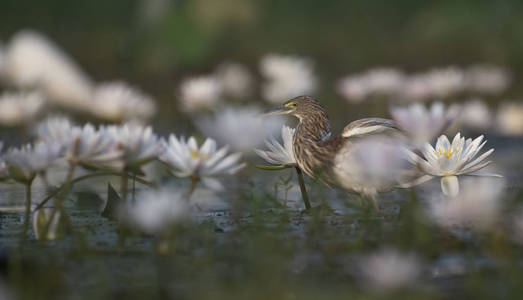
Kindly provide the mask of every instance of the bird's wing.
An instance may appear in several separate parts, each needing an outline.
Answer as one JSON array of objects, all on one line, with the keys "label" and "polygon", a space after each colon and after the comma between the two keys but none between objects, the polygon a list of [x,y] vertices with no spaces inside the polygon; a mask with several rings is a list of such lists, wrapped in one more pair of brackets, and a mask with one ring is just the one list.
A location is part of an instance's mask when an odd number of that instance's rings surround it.
[{"label": "bird's wing", "polygon": [[376,118],[365,118],[363,119],[357,120],[350,123],[344,128],[341,135],[345,138],[363,135],[369,134],[388,133],[398,133],[401,131],[397,126],[394,121],[388,119]]}]

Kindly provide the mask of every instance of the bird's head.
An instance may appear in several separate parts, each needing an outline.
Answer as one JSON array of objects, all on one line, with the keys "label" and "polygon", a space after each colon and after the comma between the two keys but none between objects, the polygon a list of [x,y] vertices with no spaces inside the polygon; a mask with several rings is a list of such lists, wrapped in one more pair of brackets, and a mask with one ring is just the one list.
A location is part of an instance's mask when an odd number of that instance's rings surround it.
[{"label": "bird's head", "polygon": [[274,115],[278,115],[287,114],[292,115],[302,120],[310,116],[325,115],[325,111],[319,103],[310,96],[299,96],[287,101],[280,105],[265,112],[265,116]]}]

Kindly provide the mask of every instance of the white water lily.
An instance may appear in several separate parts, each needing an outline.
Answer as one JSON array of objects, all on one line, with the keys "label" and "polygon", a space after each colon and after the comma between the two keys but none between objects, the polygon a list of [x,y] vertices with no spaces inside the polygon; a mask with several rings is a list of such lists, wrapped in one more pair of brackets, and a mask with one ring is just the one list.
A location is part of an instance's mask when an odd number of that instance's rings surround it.
[{"label": "white water lily", "polygon": [[6,59],[6,75],[14,85],[21,87],[32,87],[41,89],[47,98],[52,101],[57,105],[82,111],[89,108],[90,102],[90,98],[93,86],[91,81],[72,59],[57,46],[52,42],[40,33],[35,31],[25,30],[17,33],[11,40],[7,48]]},{"label": "white water lily", "polygon": [[231,97],[239,99],[243,99],[250,94],[253,84],[253,79],[250,73],[247,68],[240,64],[236,63],[224,63],[218,67],[216,73],[216,77],[222,88],[224,94]]},{"label": "white water lily", "polygon": [[216,76],[199,76],[201,77],[190,78],[185,80],[181,83],[179,103],[181,111],[190,112],[205,109],[212,109],[219,103],[222,93],[222,87]]},{"label": "white water lily", "polygon": [[53,117],[39,123],[36,129],[36,133],[39,140],[49,144],[59,145],[61,150],[61,154],[72,163],[76,163],[88,168],[96,168],[116,170],[121,170],[123,167],[123,150],[113,136],[109,134],[106,130],[98,130],[91,124],[86,124],[82,127],[73,125],[68,119],[61,117]]},{"label": "white water lily", "polygon": [[66,158],[73,163],[77,163],[88,168],[96,168],[116,170],[118,171],[122,169],[124,165],[124,161],[122,159],[124,154],[123,150],[115,140],[114,138],[102,130],[96,130],[94,126],[90,124],[87,124],[82,127],[77,127],[73,128],[71,141],[67,148]]},{"label": "white water lily", "polygon": [[405,107],[391,107],[390,112],[393,118],[401,129],[407,133],[412,143],[415,148],[421,148],[425,143],[430,142],[438,135],[444,132],[453,122],[456,118],[459,112],[459,108],[457,106],[453,105],[445,109],[445,106],[440,102],[435,102],[428,110],[423,104],[415,103]]},{"label": "white water lily", "polygon": [[457,94],[467,89],[467,82],[465,76],[464,71],[455,67],[447,67],[445,68],[437,68],[421,73],[411,75],[406,78],[403,88],[399,96],[411,100],[415,100],[437,98],[446,98]]},{"label": "white water lily", "polygon": [[370,196],[374,197],[378,191],[386,191],[409,179],[401,177],[406,176],[409,164],[407,158],[405,145],[395,139],[382,137],[375,137],[353,143],[348,151],[345,152],[341,151],[335,160],[337,180],[342,186]]},{"label": "white water lily", "polygon": [[316,90],[318,84],[313,69],[313,65],[310,60],[293,56],[268,55],[263,57],[260,63],[260,70],[262,74],[267,80],[262,89],[262,93],[265,99],[272,103],[281,103],[286,100],[300,95],[311,94]]},{"label": "white water lily", "polygon": [[27,144],[19,148],[10,148],[5,155],[5,162],[9,172],[10,177],[17,181],[24,183],[31,183],[37,173],[43,171],[56,162],[60,156],[60,145],[50,144],[39,142],[34,145]]},{"label": "white water lily", "polygon": [[273,138],[265,141],[265,144],[269,150],[267,151],[256,149],[254,150],[258,155],[269,163],[277,165],[291,165],[296,164],[293,148],[293,136],[295,129],[284,125],[282,128],[281,133],[283,144],[280,144],[279,141]]},{"label": "white water lily", "polygon": [[401,71],[391,68],[378,68],[369,70],[361,74],[350,75],[340,80],[338,87],[338,92],[349,101],[355,103],[360,102],[371,95],[388,96],[394,96],[401,90],[404,84],[405,77]]},{"label": "white water lily", "polygon": [[489,128],[492,123],[493,119],[492,113],[489,108],[484,101],[477,99],[473,100],[470,100],[464,103],[462,106],[460,117],[458,120],[459,124],[467,128],[479,130]]},{"label": "white water lily", "polygon": [[34,133],[40,142],[41,141],[50,144],[57,144],[63,147],[65,153],[65,146],[71,142],[74,125],[68,118],[60,116],[53,116],[47,118],[36,125],[34,129]]},{"label": "white water lily", "polygon": [[116,122],[135,120],[146,120],[151,118],[156,112],[156,106],[153,99],[139,90],[122,81],[103,83],[98,85],[93,92],[93,102],[90,108],[92,114],[99,118]]},{"label": "white water lily", "polygon": [[455,67],[447,67],[445,68],[439,68],[430,70],[422,75],[429,87],[432,97],[443,97],[443,98],[451,96],[465,89],[465,84],[466,84],[464,72],[460,69]]},{"label": "white water lily", "polygon": [[493,95],[499,94],[506,90],[510,84],[511,80],[510,75],[505,69],[496,66],[490,65],[477,65],[471,67],[467,69],[465,74],[467,89],[472,92],[488,94]]},{"label": "white water lily", "polygon": [[0,97],[0,124],[6,126],[12,126],[23,125],[34,120],[42,110],[44,107],[44,99],[39,93],[33,92],[25,92],[13,93],[5,92]]},{"label": "white water lily", "polygon": [[109,135],[118,145],[123,151],[123,160],[125,164],[125,167],[135,169],[157,158],[165,150],[162,142],[152,130],[152,127],[148,126],[147,127],[134,123],[127,123],[119,126],[113,125],[99,129]]},{"label": "white water lily", "polygon": [[383,249],[364,258],[359,265],[361,274],[363,275],[364,280],[362,284],[373,290],[388,291],[394,290],[411,285],[416,281],[421,271],[421,264],[419,260],[414,254],[408,253],[403,254],[393,249]]},{"label": "white water lily", "polygon": [[433,220],[439,225],[443,227],[451,228],[455,226],[464,226],[482,230],[487,229],[495,223],[501,212],[503,196],[505,185],[504,181],[499,179],[479,177],[472,177],[464,180],[460,194],[453,197],[440,197],[432,200],[430,207],[430,214]]},{"label": "white water lily", "polygon": [[187,221],[189,218],[190,207],[187,200],[182,195],[182,193],[165,188],[158,190],[145,191],[138,194],[135,202],[130,203],[121,209],[120,214],[121,218],[128,223],[149,234],[160,234],[168,231],[173,225]]},{"label": "white water lily", "polygon": [[519,102],[508,102],[500,105],[497,112],[496,120],[496,124],[498,131],[504,134],[508,135],[519,136],[523,135],[523,103]]},{"label": "white water lily", "polygon": [[489,174],[477,174],[475,172],[489,165],[492,161],[484,161],[495,149],[491,149],[477,157],[476,157],[486,142],[481,135],[475,139],[466,139],[457,133],[451,144],[445,134],[438,138],[435,148],[427,143],[423,152],[424,159],[413,153],[410,154],[411,162],[415,163],[420,169],[428,175],[428,179],[434,177],[441,177],[441,189],[445,195],[456,196],[459,192],[459,181],[457,176],[466,175],[494,176],[499,177],[501,175]]},{"label": "white water lily", "polygon": [[229,147],[225,146],[219,149],[216,143],[212,138],[207,138],[203,144],[199,147],[194,137],[191,137],[186,141],[184,137],[177,138],[175,135],[171,134],[165,144],[165,151],[159,158],[172,168],[172,173],[178,177],[189,177],[201,180],[207,186],[212,189],[219,190],[223,189],[221,183],[213,177],[224,175],[230,175],[234,174],[244,167],[245,163],[240,162],[242,155],[239,153],[228,154]]},{"label": "white water lily", "polygon": [[283,122],[281,118],[274,117],[270,118],[264,118],[262,111],[255,107],[243,107],[239,108],[229,107],[217,112],[213,117],[206,117],[198,119],[196,124],[201,131],[207,136],[213,137],[219,142],[230,146],[235,150],[247,153],[251,152],[253,148],[260,146],[264,142],[265,138],[280,130]]}]

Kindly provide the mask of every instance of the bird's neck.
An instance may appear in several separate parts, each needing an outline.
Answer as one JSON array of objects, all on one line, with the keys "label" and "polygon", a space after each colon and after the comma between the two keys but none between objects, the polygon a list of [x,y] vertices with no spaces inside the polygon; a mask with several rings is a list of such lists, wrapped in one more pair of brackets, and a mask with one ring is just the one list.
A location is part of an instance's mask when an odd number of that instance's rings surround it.
[{"label": "bird's neck", "polygon": [[297,126],[296,131],[299,135],[305,139],[315,143],[322,141],[330,134],[331,130],[330,122],[326,115],[319,117],[314,118],[312,117],[308,117],[300,119],[300,121]]},{"label": "bird's neck", "polygon": [[323,112],[307,117],[302,117],[296,128],[293,138],[295,156],[298,166],[309,176],[313,177],[316,170],[322,167],[325,162],[329,158],[320,144],[322,142],[330,137],[331,129],[329,120],[327,116],[324,112]]}]

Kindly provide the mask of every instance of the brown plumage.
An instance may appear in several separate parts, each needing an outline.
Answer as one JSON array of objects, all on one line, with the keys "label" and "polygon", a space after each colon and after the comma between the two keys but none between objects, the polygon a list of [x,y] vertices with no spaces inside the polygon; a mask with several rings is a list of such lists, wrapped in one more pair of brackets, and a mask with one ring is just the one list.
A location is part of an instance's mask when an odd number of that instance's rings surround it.
[{"label": "brown plumage", "polygon": [[343,130],[341,135],[332,136],[329,119],[323,107],[315,100],[309,96],[300,96],[286,102],[279,107],[272,110],[267,114],[289,114],[298,118],[299,122],[293,136],[294,153],[297,164],[304,173],[313,178],[319,178],[329,184],[337,185],[345,188],[372,195],[378,191],[390,189],[393,183],[387,183],[382,186],[368,186],[360,181],[351,180],[350,172],[345,171],[346,164],[342,162],[350,161],[354,147],[359,143],[373,137],[384,136],[402,136],[401,132],[392,120],[377,118],[368,118],[355,121],[347,125]]}]

